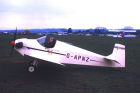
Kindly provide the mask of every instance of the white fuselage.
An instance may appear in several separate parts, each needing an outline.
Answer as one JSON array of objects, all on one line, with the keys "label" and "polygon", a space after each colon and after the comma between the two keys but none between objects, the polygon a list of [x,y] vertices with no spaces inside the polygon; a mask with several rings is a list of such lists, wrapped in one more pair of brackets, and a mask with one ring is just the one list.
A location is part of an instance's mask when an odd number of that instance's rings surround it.
[{"label": "white fuselage", "polygon": [[97,66],[114,67],[125,67],[120,64],[116,62],[113,62],[113,60],[106,60],[106,56],[103,56],[86,50],[72,45],[66,43],[58,40],[56,40],[56,43],[54,47],[52,48],[46,48],[42,45],[35,39],[28,39],[24,38],[26,39],[17,39],[15,43],[22,42],[23,42],[23,47],[20,49],[16,49],[20,54],[24,56],[25,55],[35,58],[51,62],[58,64],[73,64],[82,65]]}]

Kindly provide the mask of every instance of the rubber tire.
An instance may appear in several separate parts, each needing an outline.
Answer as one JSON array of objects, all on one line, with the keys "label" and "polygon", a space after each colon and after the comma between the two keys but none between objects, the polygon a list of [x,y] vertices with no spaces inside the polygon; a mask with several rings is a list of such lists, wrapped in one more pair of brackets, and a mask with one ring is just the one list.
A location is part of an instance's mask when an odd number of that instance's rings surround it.
[{"label": "rubber tire", "polygon": [[28,67],[28,72],[32,73],[35,72],[36,68],[35,66],[31,65]]}]

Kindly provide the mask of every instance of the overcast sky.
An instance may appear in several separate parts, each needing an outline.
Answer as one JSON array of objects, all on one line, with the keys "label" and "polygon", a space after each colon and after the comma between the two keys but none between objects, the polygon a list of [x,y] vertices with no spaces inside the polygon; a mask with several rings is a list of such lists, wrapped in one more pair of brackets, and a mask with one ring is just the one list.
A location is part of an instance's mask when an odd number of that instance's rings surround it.
[{"label": "overcast sky", "polygon": [[82,28],[86,28],[86,29],[90,28],[94,28],[99,26],[108,28],[113,29],[122,28],[125,26],[131,26],[134,28],[140,28],[140,1],[138,0],[0,0],[0,29],[15,29],[17,25],[18,29],[26,28],[24,29],[35,28]]}]

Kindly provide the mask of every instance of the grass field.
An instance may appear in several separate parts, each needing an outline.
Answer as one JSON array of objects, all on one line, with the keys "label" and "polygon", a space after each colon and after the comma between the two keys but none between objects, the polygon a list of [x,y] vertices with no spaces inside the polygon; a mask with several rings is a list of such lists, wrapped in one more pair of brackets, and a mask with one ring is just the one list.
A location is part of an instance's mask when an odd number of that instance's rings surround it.
[{"label": "grass field", "polygon": [[[16,51],[14,55],[10,56],[10,50],[11,48],[10,43],[13,37],[11,36],[7,36],[1,35],[0,38],[0,93],[140,93],[140,38],[123,38],[101,37],[95,37],[73,36],[56,36],[57,39],[67,42],[69,42],[75,45],[94,52],[97,53],[104,55],[108,55],[111,53],[115,43],[118,43],[125,44],[126,48],[126,68],[122,69],[106,68],[102,67],[98,67],[78,66],[70,65],[66,67],[62,67],[52,64],[46,63],[48,64],[42,63],[44,62],[40,63],[37,72],[33,73],[28,73],[26,69],[28,63],[26,63],[32,59],[20,56]],[[18,36],[18,38],[21,37],[35,38],[41,36],[32,35],[28,36]]]}]

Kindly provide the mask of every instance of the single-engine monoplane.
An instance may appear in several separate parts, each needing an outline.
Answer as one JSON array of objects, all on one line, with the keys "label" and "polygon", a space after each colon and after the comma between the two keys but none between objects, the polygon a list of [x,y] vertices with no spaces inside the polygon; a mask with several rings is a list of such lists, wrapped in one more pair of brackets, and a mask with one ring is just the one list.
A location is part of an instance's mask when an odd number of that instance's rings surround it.
[{"label": "single-engine monoplane", "polygon": [[47,36],[45,36],[35,39],[28,39],[26,38],[16,39],[16,36],[17,30],[14,36],[14,40],[11,43],[13,49],[12,50],[14,49],[23,56],[28,56],[34,59],[30,64],[28,67],[28,71],[30,72],[34,72],[35,71],[38,64],[38,59],[41,60],[43,60],[47,62],[50,62],[64,66],[66,64],[86,65],[89,66],[100,66],[107,67],[120,68],[124,68],[125,66],[125,46],[121,44],[115,44],[114,47],[112,54],[111,54],[107,56],[100,55],[84,49],[80,48],[68,43],[57,40],[56,39],[51,37],[49,41],[49,42],[46,43],[46,40]]}]

